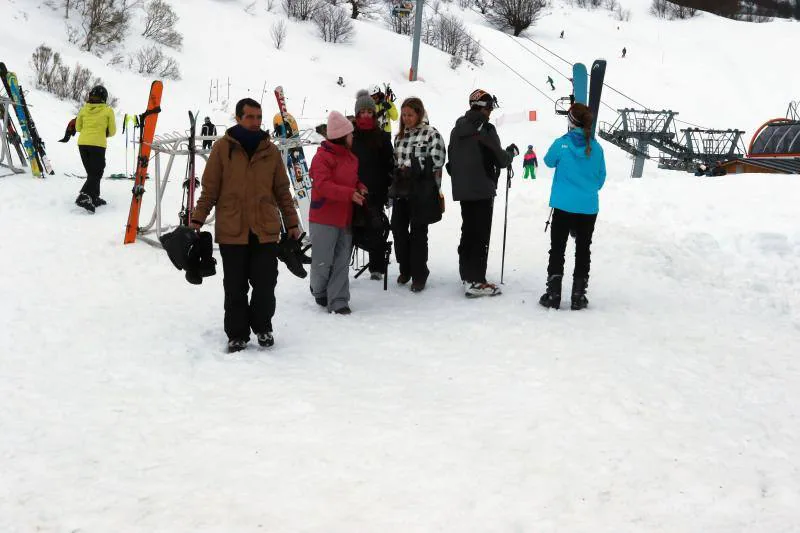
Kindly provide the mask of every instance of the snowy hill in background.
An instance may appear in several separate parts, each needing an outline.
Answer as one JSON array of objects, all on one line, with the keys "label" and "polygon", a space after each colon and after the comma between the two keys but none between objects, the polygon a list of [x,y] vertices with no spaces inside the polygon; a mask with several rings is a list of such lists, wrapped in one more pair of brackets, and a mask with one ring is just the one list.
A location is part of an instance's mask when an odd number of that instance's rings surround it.
[{"label": "snowy hill in background", "polygon": [[[543,289],[549,237],[544,231],[551,172],[541,167],[537,181],[515,180],[510,193],[505,295],[486,301],[465,301],[458,278],[456,249],[460,219],[445,177],[448,206],[442,222],[431,227],[430,286],[420,295],[360,278],[352,281],[352,317],[327,316],[311,301],[306,282],[280,271],[274,349],[232,357],[223,353],[221,272],[198,287],[187,284],[162,252],[145,244],[121,246],[131,183],[105,180],[101,188],[110,205],[89,217],[72,204],[81,182],[60,174],[40,181],[25,175],[0,178],[0,532],[241,532],[247,531],[316,532],[794,532],[800,523],[799,425],[800,235],[797,218],[798,176],[753,175],[708,179],[646,166],[644,179],[629,179],[631,162],[623,152],[604,144],[610,178],[601,194],[587,312],[547,312],[534,303]],[[418,83],[408,83],[411,42],[373,22],[357,21],[353,43],[330,46],[319,41],[311,24],[290,22],[286,49],[274,50],[268,32],[279,11],[246,13],[250,1],[175,0],[185,45],[177,57],[184,79],[166,83],[158,133],[186,130],[188,109],[231,125],[233,103],[242,96],[263,97],[266,118],[277,110],[270,89],[282,83],[301,126],[313,126],[332,108],[351,113],[357,88],[389,81],[399,97],[421,96],[433,123],[446,136],[476,86],[497,94],[503,108],[496,115],[502,142],[535,145],[540,155],[566,127],[547,98],[568,95],[568,65],[534,43],[495,32],[475,12],[459,13],[486,50],[483,67],[448,68],[449,56],[423,45]],[[569,62],[608,58],[607,84],[647,107],[676,109],[681,120],[708,127],[745,129],[746,141],[765,120],[782,115],[800,85],[800,71],[785,67],[785,55],[796,46],[800,26],[787,20],[755,25],[708,15],[669,23],[649,16],[649,0],[626,0],[631,22],[618,22],[607,10],[585,11],[557,2],[527,35]],[[0,3],[0,19],[14,27],[0,39],[0,59],[18,73],[57,172],[82,172],[75,142],[56,143],[75,108],[33,88],[29,56],[42,41],[95,71],[119,100],[119,114],[143,112],[150,80],[67,45],[64,20],[40,1],[10,0]],[[489,276],[499,278],[503,193],[496,204]],[[180,204],[180,180],[174,179],[165,197],[164,221],[174,224]],[[118,136],[109,145],[107,172],[124,171],[125,140]],[[209,80],[231,81],[231,102],[208,104]],[[603,100],[612,108],[640,106],[608,89]],[[154,207],[149,190],[141,213],[147,218]],[[531,109],[538,112],[537,123],[517,119]],[[131,35],[126,54],[145,42]],[[544,92],[538,92],[488,51]]]}]

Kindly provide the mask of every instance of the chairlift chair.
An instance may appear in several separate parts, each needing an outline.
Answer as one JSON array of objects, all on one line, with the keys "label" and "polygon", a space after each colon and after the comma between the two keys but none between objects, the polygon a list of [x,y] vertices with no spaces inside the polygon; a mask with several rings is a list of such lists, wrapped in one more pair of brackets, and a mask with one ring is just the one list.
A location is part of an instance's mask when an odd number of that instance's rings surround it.
[{"label": "chairlift chair", "polygon": [[555,102],[555,110],[556,114],[561,115],[568,115],[570,106],[571,107],[574,102],[574,95],[568,95],[570,96],[562,97],[558,98]]},{"label": "chairlift chair", "polygon": [[413,10],[414,5],[412,1],[404,0],[392,0],[392,10],[391,12],[393,16],[401,18],[405,17],[411,14]]}]

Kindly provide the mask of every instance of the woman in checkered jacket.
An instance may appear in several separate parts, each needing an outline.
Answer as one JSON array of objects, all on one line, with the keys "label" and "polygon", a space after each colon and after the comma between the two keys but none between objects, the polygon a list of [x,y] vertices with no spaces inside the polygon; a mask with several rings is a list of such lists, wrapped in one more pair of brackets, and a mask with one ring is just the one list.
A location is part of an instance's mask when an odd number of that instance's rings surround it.
[{"label": "woman in checkered jacket", "polygon": [[411,97],[402,102],[400,128],[394,142],[395,169],[389,195],[394,199],[391,222],[396,258],[401,272],[396,281],[402,285],[412,281],[411,290],[417,292],[424,290],[429,273],[427,266],[428,252],[428,225],[441,220],[443,210],[440,191],[441,181],[441,170],[446,160],[446,145],[440,133],[429,124],[423,103],[419,98]]}]

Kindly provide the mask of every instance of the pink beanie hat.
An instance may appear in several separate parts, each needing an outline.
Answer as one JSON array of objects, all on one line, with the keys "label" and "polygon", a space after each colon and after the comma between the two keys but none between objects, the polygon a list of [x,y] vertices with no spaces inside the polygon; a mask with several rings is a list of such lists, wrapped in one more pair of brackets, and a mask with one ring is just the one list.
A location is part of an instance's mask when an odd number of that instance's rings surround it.
[{"label": "pink beanie hat", "polygon": [[352,123],[339,112],[334,110],[329,113],[327,124],[327,139],[335,139],[342,138],[353,132],[354,129]]}]

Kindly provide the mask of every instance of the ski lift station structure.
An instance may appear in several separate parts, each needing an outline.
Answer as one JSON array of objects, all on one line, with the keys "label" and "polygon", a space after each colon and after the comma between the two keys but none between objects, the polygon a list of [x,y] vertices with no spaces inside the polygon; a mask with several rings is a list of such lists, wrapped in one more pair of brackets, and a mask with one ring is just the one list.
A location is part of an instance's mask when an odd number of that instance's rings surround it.
[{"label": "ski lift station structure", "polygon": [[786,117],[770,119],[758,128],[749,145],[747,157],[737,158],[721,164],[729,173],[769,173],[800,174],[800,101],[790,103],[786,113]]}]

